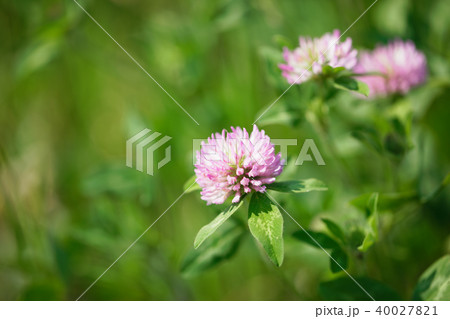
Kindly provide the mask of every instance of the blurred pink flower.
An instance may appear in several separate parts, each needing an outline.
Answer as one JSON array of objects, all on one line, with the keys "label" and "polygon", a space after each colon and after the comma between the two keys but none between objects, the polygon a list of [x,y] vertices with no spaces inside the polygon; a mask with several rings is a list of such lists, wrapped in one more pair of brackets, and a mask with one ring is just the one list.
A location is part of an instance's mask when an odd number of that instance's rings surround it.
[{"label": "blurred pink flower", "polygon": [[224,130],[220,133],[212,134],[206,142],[202,142],[200,151],[196,154],[197,160],[195,166],[196,180],[202,189],[200,198],[207,201],[207,205],[214,204],[222,204],[229,196],[234,195],[232,202],[237,203],[244,194],[252,191],[265,192],[265,185],[275,182],[275,177],[281,174],[283,162],[281,158],[281,153],[275,154],[275,149],[268,136],[254,124],[250,137],[246,129],[231,127],[231,133]]},{"label": "blurred pink flower", "polygon": [[422,52],[418,51],[412,41],[406,41],[396,40],[385,46],[379,46],[370,52],[363,52],[361,55],[357,65],[354,69],[354,73],[360,73],[377,72],[382,74],[380,75],[363,76],[358,78],[368,84],[370,91],[370,96],[383,96],[394,93],[400,93],[405,94],[413,87],[422,83],[426,80],[427,74],[426,58]]},{"label": "blurred pink flower", "polygon": [[279,67],[282,71],[282,74],[287,80],[291,84],[295,83],[299,84],[308,80],[314,75],[322,73],[323,66],[328,65],[334,68],[339,67],[344,67],[349,70],[353,69],[357,62],[357,51],[352,48],[352,39],[348,38],[343,42],[339,42],[340,30],[334,30],[333,33],[326,33],[321,38],[299,37],[299,46],[292,51],[285,47],[283,53],[286,64],[280,64]]}]

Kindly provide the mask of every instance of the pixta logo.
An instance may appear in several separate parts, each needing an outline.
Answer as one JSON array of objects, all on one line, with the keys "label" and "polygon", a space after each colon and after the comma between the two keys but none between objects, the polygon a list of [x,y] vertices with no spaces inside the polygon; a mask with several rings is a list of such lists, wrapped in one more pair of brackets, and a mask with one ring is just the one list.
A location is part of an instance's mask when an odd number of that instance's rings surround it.
[{"label": "pixta logo", "polygon": [[[316,165],[323,166],[326,164],[320,152],[313,139],[305,139],[297,156],[295,159],[295,166],[302,166],[306,162],[315,162]],[[282,159],[284,160],[284,165],[288,165],[288,146],[297,146],[298,140],[296,139],[270,139],[271,143],[280,151]],[[203,148],[203,159],[212,162],[221,160],[222,153],[218,152],[217,145],[212,145],[204,144]],[[202,142],[206,141],[202,139],[193,139],[193,164],[195,165],[197,161],[197,153],[202,147]],[[248,150],[253,149],[257,149],[254,144],[252,148],[249,146],[253,143],[248,139],[239,139],[239,143],[242,143],[243,148],[247,148]],[[264,156],[257,152],[253,152],[250,157],[256,162],[264,161]]]},{"label": "pixta logo", "polygon": [[[135,168],[139,171],[144,172],[144,163],[146,163],[146,172],[149,176],[154,174],[154,153],[172,138],[168,136],[164,136],[158,140],[157,140],[162,134],[158,132],[154,132],[150,134],[151,130],[149,129],[144,129],[127,140],[126,145],[126,166],[133,168],[133,154],[135,154]],[[171,159],[171,147],[169,144],[165,149],[165,157],[159,161],[156,168],[159,169],[168,163]]]}]

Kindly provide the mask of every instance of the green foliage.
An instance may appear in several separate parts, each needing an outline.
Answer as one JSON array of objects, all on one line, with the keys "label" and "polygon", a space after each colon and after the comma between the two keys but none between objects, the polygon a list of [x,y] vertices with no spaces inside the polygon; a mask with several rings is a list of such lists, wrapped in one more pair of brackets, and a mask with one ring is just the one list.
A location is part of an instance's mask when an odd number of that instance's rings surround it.
[{"label": "green foliage", "polygon": [[[380,282],[366,277],[359,277],[353,278],[358,282],[356,283],[348,276],[321,283],[319,287],[319,293],[324,300],[333,301],[372,301],[372,298],[378,301],[392,301],[401,300],[400,296],[391,288]],[[360,286],[364,287],[363,291]],[[359,287],[357,283],[359,283]]]},{"label": "green foliage", "polygon": [[418,282],[414,291],[413,300],[433,301],[448,301],[450,298],[450,255],[446,255],[434,263],[423,273]]},{"label": "green foliage", "polygon": [[243,202],[242,200],[235,204],[231,204],[228,208],[219,214],[213,221],[206,225],[201,228],[196,237],[194,243],[194,247],[197,248],[210,236],[229,218],[242,206]]},{"label": "green foliage", "polygon": [[[299,35],[315,37],[339,27],[342,31],[374,1],[364,0],[358,5],[348,2],[307,0],[282,2],[216,1],[198,0],[194,5],[185,1],[85,1],[81,4],[148,73],[201,124],[194,123],[73,1],[2,1],[0,13],[0,142],[0,300],[75,300],[157,218],[158,222],[83,296],[83,300],[221,300],[225,299],[274,300],[303,298],[309,300],[328,299],[367,300],[367,296],[353,281],[339,281],[324,294],[319,282],[337,277],[329,271],[341,271],[309,237],[285,238],[286,261],[280,269],[263,264],[254,244],[241,238],[248,234],[242,214],[234,213],[196,249],[192,249],[192,239],[215,209],[202,201],[198,192],[180,197],[186,177],[192,175],[192,139],[204,138],[231,125],[251,128],[251,124],[264,112],[256,124],[272,138],[298,139],[298,145],[288,147],[289,164],[277,180],[294,180],[268,186],[274,197],[377,300],[395,299],[391,289],[378,289],[379,282],[358,278],[359,274],[378,279],[406,297],[422,272],[448,251],[450,216],[449,161],[450,76],[448,0],[413,0],[379,1],[341,39],[350,36],[359,52],[398,37],[412,40],[427,57],[428,81],[405,94],[366,99],[359,91],[367,92],[350,71],[325,66],[324,75],[290,88],[278,65],[283,62],[282,47],[296,48]],[[125,141],[144,127],[171,137],[172,160],[151,177],[125,165]],[[446,264],[441,261],[418,282],[415,299],[436,299],[445,295]],[[303,139],[313,139],[327,164],[321,167],[307,161],[301,166],[294,165]],[[384,237],[362,253],[358,248],[375,241],[375,218],[365,212],[373,191],[378,191],[379,234]],[[287,218],[283,226],[285,233],[303,232]],[[306,183],[312,176],[327,184]],[[330,190],[292,196],[297,192]],[[180,255],[186,256],[180,272]],[[195,183],[187,192],[200,190]]]},{"label": "green foliage", "polygon": [[331,220],[327,218],[322,218],[322,220],[326,225],[328,229],[338,240],[345,241],[345,236],[344,232],[340,226],[338,224]]},{"label": "green foliage", "polygon": [[232,257],[236,253],[245,232],[242,226],[229,220],[219,229],[213,234],[197,249],[191,249],[183,261],[181,267],[181,272],[185,275],[189,277],[198,275],[209,269],[215,267],[224,261]]},{"label": "green foliage", "polygon": [[278,65],[283,62],[282,54],[281,54],[280,50],[269,47],[262,47],[259,52],[261,56],[266,64],[266,67],[265,67],[267,78],[273,86],[282,89],[285,87],[285,83],[284,79],[280,77],[280,73]]},{"label": "green foliage", "polygon": [[367,84],[361,81],[355,79],[351,77],[339,77],[335,79],[333,84],[335,88],[342,90],[359,93],[367,97],[369,94],[369,88]]},{"label": "green foliage", "polygon": [[362,244],[357,248],[361,251],[365,252],[377,241],[378,237],[378,212],[377,208],[378,204],[378,193],[373,193],[370,197],[367,203],[366,210],[367,216],[367,220],[366,233]]},{"label": "green foliage", "polygon": [[348,70],[344,67],[336,67],[334,68],[329,65],[327,65],[323,67],[322,72],[324,76],[335,77],[336,77],[341,74]]},{"label": "green foliage", "polygon": [[[410,192],[394,193],[383,193],[379,194],[378,198],[377,207],[379,211],[395,210],[402,206],[415,201],[418,200],[418,195],[416,191],[408,191]],[[350,203],[363,211],[367,211],[367,204],[373,194],[371,193],[366,193],[352,200]]]},{"label": "green foliage", "polygon": [[354,129],[351,133],[351,135],[365,145],[365,146],[379,154],[383,154],[384,151],[382,139],[379,132],[375,129],[370,127],[361,127]]},{"label": "green foliage", "polygon": [[155,187],[154,181],[150,181],[144,176],[138,172],[130,170],[126,167],[115,165],[106,165],[102,167],[94,169],[91,173],[86,176],[80,186],[82,193],[89,198],[97,198],[103,196],[111,196],[119,198],[139,198],[139,201],[144,204],[148,204],[152,201]]},{"label": "green foliage", "polygon": [[335,248],[337,249],[332,250],[331,254],[330,263],[330,268],[333,273],[335,273],[339,272],[348,268],[349,260],[349,258],[347,254],[344,250],[340,248]]},{"label": "green foliage", "polygon": [[248,213],[248,224],[251,233],[254,237],[263,247],[271,261],[277,266],[281,266],[284,256],[283,227],[283,218],[277,206],[263,193],[255,192],[252,196],[250,201]]},{"label": "green foliage", "polygon": [[[293,237],[303,242],[313,246],[320,249],[327,249],[331,251],[330,256],[331,257],[329,261],[331,271],[334,273],[347,269],[349,264],[349,260],[348,255],[344,248],[340,244],[325,233],[317,232],[310,230],[302,230],[294,232]],[[340,240],[344,240],[344,238],[339,238]]]},{"label": "green foliage", "polygon": [[311,230],[303,231],[305,230],[300,230],[293,233],[293,237],[301,241],[318,248],[330,249],[334,249],[339,247],[339,245],[336,241],[326,234],[325,233],[317,232]]},{"label": "green foliage", "polygon": [[[248,216],[248,223],[250,231],[265,250],[270,259],[278,266],[281,266],[284,256],[283,227],[283,218],[278,208],[265,194],[255,193],[250,200]],[[282,192],[295,193],[300,193],[314,191],[323,191],[327,189],[323,183],[315,179],[294,181],[278,182],[268,185],[269,189]],[[209,224],[201,228],[196,237],[194,243],[196,249],[224,223],[229,218],[234,214],[243,203],[245,195],[239,203],[230,205],[226,210],[222,212]],[[340,251],[336,251],[336,256],[347,264],[346,256]],[[185,185],[185,190],[196,181],[193,176]],[[202,254],[207,254],[208,250],[196,254],[196,258],[203,259]]]},{"label": "green foliage", "polygon": [[291,193],[303,193],[313,191],[325,191],[328,189],[324,183],[316,179],[310,178],[312,179],[289,181],[277,182],[267,185],[267,189],[268,189],[280,192]]}]

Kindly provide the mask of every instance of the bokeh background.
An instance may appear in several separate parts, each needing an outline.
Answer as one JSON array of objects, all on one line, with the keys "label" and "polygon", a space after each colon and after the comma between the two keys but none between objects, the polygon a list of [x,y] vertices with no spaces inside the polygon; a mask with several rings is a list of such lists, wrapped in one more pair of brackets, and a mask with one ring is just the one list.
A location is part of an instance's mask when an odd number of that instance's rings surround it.
[{"label": "bokeh background", "polygon": [[[319,36],[334,29],[344,30],[373,2],[344,0],[262,1],[219,0],[175,1],[109,0],[80,2],[117,41],[184,106],[201,125],[197,125],[127,56],[72,0],[14,1],[1,0],[0,9],[0,300],[74,300],[183,192],[183,185],[193,174],[192,141],[231,126],[251,127],[258,114],[288,86],[266,58],[280,50],[284,41],[296,42],[298,35]],[[329,185],[329,192],[279,197],[285,208],[307,228],[321,229],[320,217],[326,216],[340,223],[349,232],[364,215],[348,202],[363,193],[413,190],[425,195],[437,188],[450,168],[449,128],[450,34],[450,3],[446,0],[381,0],[344,35],[352,37],[356,48],[370,48],[394,38],[412,39],[428,58],[430,81],[406,97],[416,116],[412,126],[412,148],[399,160],[386,161],[350,135],[352,123],[376,119],[378,109],[351,94],[341,93],[331,111],[331,120],[335,119],[333,142],[358,182],[346,181],[335,166],[336,160],[324,153],[326,167],[309,162],[285,174],[295,178],[317,177]],[[298,227],[285,218],[286,256],[282,268],[273,267],[246,231],[239,248],[232,257],[203,272],[191,273],[181,272],[183,261],[192,249],[196,232],[217,214],[219,207],[207,207],[196,192],[184,196],[84,296],[82,300],[314,300],[331,298],[320,290],[321,282],[346,276],[330,272],[328,257],[320,250],[289,237]],[[419,277],[434,261],[450,251],[450,197],[447,189],[425,205],[410,204],[384,214],[381,238],[365,255],[363,265],[349,269],[356,276],[363,275],[387,286],[402,299],[411,299]],[[125,141],[145,127],[171,137],[172,161],[151,176],[125,166]],[[289,148],[291,156],[297,155],[304,138],[317,138],[305,121],[300,107],[296,117],[285,118],[276,112],[302,104],[302,91],[295,87],[273,107],[274,112],[259,123],[272,138],[298,138],[300,146]],[[237,218],[244,220],[247,212],[243,209]]]}]

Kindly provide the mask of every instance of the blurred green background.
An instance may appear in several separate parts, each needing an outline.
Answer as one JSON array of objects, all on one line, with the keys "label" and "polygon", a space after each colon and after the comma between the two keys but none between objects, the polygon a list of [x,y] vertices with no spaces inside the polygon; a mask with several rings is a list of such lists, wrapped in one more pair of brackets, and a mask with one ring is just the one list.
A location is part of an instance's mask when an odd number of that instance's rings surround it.
[{"label": "blurred green background", "polygon": [[[280,50],[284,38],[294,43],[299,35],[319,36],[334,29],[345,30],[373,1],[332,0],[276,1],[269,0],[175,1],[112,0],[80,2],[117,41],[184,106],[201,125],[197,125],[96,25],[72,0],[0,1],[0,300],[74,300],[182,193],[184,182],[193,175],[192,141],[231,126],[251,127],[258,114],[283,91],[272,79],[274,68],[268,67],[267,52]],[[364,215],[347,202],[364,193],[414,190],[426,195],[432,192],[450,170],[449,126],[450,32],[450,3],[446,0],[425,1],[381,0],[344,35],[352,37],[356,48],[369,48],[393,38],[412,39],[428,58],[430,81],[404,99],[416,114],[411,131],[412,148],[401,160],[388,163],[350,136],[348,125],[369,118],[375,121],[378,113],[373,104],[363,102],[351,94],[340,94],[329,116],[340,124],[334,126],[334,143],[356,176],[357,184],[346,181],[336,170],[334,160],[325,154],[326,167],[308,162],[285,175],[297,178],[317,177],[329,185],[330,191],[323,193],[279,197],[284,206],[306,228],[321,229],[320,217],[326,216],[339,222],[349,232]],[[330,273],[328,257],[321,251],[291,238],[289,234],[299,229],[285,218],[286,250],[285,264],[278,269],[269,262],[247,231],[237,252],[232,258],[209,270],[196,274],[181,273],[180,269],[198,230],[215,216],[219,208],[205,205],[197,192],[182,197],[130,251],[126,254],[83,296],[83,300],[305,300],[328,299],[320,290],[320,282],[346,276]],[[450,197],[447,189],[426,205],[406,205],[382,215],[384,230],[379,242],[366,254],[363,266],[350,270],[355,276],[363,275],[387,285],[403,299],[411,299],[415,285],[425,269],[450,250]],[[125,141],[144,127],[171,137],[172,161],[151,176],[125,166]],[[304,138],[316,138],[299,110],[297,119],[288,119],[289,125],[261,120],[260,125],[273,138],[299,138],[299,146],[290,148],[291,156],[297,155]],[[295,86],[273,108],[274,113],[301,102],[302,91]],[[245,220],[245,209],[237,213]]]}]

